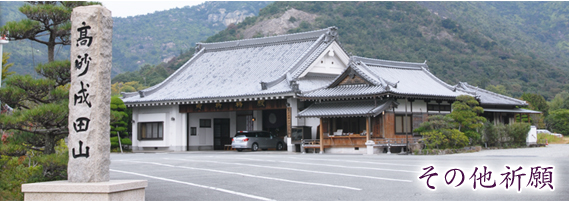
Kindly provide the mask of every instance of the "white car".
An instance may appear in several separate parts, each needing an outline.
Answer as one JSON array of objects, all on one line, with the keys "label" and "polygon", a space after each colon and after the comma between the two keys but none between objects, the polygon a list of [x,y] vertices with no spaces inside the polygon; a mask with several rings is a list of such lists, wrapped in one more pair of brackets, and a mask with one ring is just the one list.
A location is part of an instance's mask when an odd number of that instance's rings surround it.
[{"label": "white car", "polygon": [[557,137],[562,138],[563,136],[562,134],[554,133],[553,133],[546,129],[537,129],[537,133],[540,133],[538,134],[543,133],[553,135]]}]

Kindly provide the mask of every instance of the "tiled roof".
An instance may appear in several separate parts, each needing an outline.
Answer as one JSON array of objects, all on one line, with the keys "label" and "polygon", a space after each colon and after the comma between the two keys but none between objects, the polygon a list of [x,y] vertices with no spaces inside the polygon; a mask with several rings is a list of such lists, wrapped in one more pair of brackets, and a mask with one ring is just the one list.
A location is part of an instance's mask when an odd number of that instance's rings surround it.
[{"label": "tiled roof", "polygon": [[527,114],[539,114],[543,112],[531,110],[519,108],[509,109],[504,109],[488,108],[484,108],[484,112],[488,112],[505,113],[510,113]]},{"label": "tiled roof", "polygon": [[309,98],[342,98],[362,96],[371,95],[381,94],[387,92],[382,86],[369,86],[365,84],[358,85],[342,85],[335,87],[331,88],[327,88],[316,90],[312,92],[302,94],[302,97]]},{"label": "tiled roof", "polygon": [[383,111],[390,108],[395,103],[390,99],[385,99],[383,100],[376,100],[376,104],[374,100],[343,101],[333,101],[329,102],[315,103],[299,113],[298,113],[297,117],[307,118],[314,117],[356,117],[377,116]]},{"label": "tiled roof", "polygon": [[[427,65],[423,63],[415,63],[380,60],[358,57],[352,57],[349,68],[327,87],[298,95],[304,98],[312,98],[316,99],[321,98],[325,99],[332,98],[342,98],[362,96],[379,95],[388,93],[397,95],[418,96],[423,96],[449,98],[454,98],[459,95],[468,94],[464,92],[456,90],[453,86],[447,84],[436,77],[427,70]],[[345,74],[352,70],[373,85],[370,86],[366,85],[340,85],[336,86],[341,80]]]},{"label": "tiled roof", "polygon": [[[129,93],[124,95],[123,101],[127,104],[177,101],[227,99],[242,97],[284,95],[292,96],[293,92],[286,79],[277,79],[284,76],[287,72],[295,69],[297,64],[305,62],[298,60],[316,54],[315,50],[322,49],[324,36],[330,29],[324,29],[316,31],[256,39],[252,39],[209,44],[201,43],[197,45],[198,52],[183,66],[161,83],[137,93]],[[272,85],[263,91],[260,82],[269,79],[276,79]],[[322,84],[322,81],[306,81],[306,88],[312,89],[317,88],[311,83]],[[141,93],[145,97],[139,97]]]},{"label": "tiled roof", "polygon": [[460,82],[458,85],[454,85],[460,89],[469,91],[470,92],[475,94],[479,99],[481,103],[481,105],[508,105],[521,106],[525,106],[529,105],[525,101],[514,98],[499,94],[483,89],[470,85],[469,84],[464,82]]}]

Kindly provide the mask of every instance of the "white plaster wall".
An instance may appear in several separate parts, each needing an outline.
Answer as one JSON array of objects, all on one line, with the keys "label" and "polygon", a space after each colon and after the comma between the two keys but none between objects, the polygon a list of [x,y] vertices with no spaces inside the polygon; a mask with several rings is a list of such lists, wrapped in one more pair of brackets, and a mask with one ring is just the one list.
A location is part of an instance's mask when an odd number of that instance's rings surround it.
[{"label": "white plaster wall", "polygon": [[326,74],[333,74],[337,75],[340,74],[348,67],[349,57],[336,42],[333,42],[322,54],[317,57],[314,62],[310,64],[306,71],[302,73],[300,77],[303,77],[309,73]]},{"label": "white plaster wall", "polygon": [[410,113],[412,112],[412,108],[413,109],[413,113],[421,113],[419,112],[425,113],[427,110],[427,103],[426,103],[422,100],[416,100],[413,102],[409,102],[405,99],[397,99],[398,104],[399,103],[398,107],[394,109],[394,111],[400,113],[404,113],[406,110],[406,103],[407,105],[407,112]]},{"label": "white plaster wall", "polygon": [[320,124],[320,119],[318,118],[305,118],[305,125],[303,126],[311,126],[312,139],[317,139],[320,137],[318,136],[317,135],[317,128]]},{"label": "white plaster wall", "polygon": [[[141,107],[133,109],[133,119],[135,122],[133,125],[133,149],[140,150],[145,147],[167,147],[172,146],[171,141],[175,140],[176,126],[176,121],[170,121],[171,117],[177,118],[177,116],[173,114],[172,110],[178,110],[178,107],[174,105],[172,106]],[[145,122],[163,122],[163,140],[138,140],[138,124]]]},{"label": "white plaster wall", "polygon": [[[197,127],[197,136],[190,136],[189,145],[192,146],[213,146],[213,126],[215,118],[230,118],[230,137],[234,136],[236,132],[236,112],[216,112],[212,113],[188,113],[188,121],[189,125],[187,127]],[[211,119],[211,128],[201,128],[199,123],[200,119]],[[182,141],[184,148],[186,145],[186,141],[184,136],[184,140]],[[182,135],[186,136],[186,131]],[[258,118],[256,115],[256,119],[261,117],[261,114]]]}]

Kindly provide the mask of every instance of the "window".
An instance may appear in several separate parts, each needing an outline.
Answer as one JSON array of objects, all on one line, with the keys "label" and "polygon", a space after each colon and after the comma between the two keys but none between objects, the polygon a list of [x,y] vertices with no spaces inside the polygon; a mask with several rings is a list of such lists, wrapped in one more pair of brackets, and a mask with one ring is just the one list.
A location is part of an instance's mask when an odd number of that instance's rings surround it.
[{"label": "window", "polygon": [[412,115],[407,115],[407,119],[405,115],[396,115],[395,118],[395,133],[398,134],[404,134],[409,133],[407,134],[412,134]]},{"label": "window", "polygon": [[163,122],[147,122],[143,123],[139,123],[139,131],[138,136],[139,140],[162,140],[163,138]]},{"label": "window", "polygon": [[200,119],[200,128],[211,128],[211,119]]},{"label": "window", "polygon": [[430,111],[451,111],[451,105],[440,105],[432,104],[428,104],[427,106],[427,110]]},{"label": "window", "polygon": [[190,135],[192,136],[196,136],[197,135],[197,131],[196,127],[191,127],[190,131]]}]

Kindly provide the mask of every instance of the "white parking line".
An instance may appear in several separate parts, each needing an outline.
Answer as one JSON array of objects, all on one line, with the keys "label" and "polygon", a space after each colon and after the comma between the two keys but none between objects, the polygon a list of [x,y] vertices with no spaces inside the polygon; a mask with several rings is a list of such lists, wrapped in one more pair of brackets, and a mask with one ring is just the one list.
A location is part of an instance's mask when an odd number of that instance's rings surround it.
[{"label": "white parking line", "polygon": [[320,183],[307,182],[297,181],[285,179],[276,178],[247,174],[243,173],[231,172],[219,170],[200,168],[172,165],[153,162],[131,161],[124,161],[122,162],[127,162],[140,163],[157,165],[171,167],[181,168],[195,170],[209,171],[212,172],[228,174],[238,175],[242,176],[258,178],[271,180],[287,182],[301,184],[312,185],[330,187],[347,189],[352,190],[363,190],[359,188],[350,187],[346,186],[333,185]]},{"label": "white parking line", "polygon": [[[286,170],[304,172],[333,175],[352,177],[363,178],[382,180],[394,181],[407,182],[412,182],[411,180],[407,180],[397,179],[378,177],[368,176],[358,175],[339,173],[327,172],[317,171],[298,169],[292,168],[276,167],[272,166],[256,165],[251,164],[235,163],[224,162],[214,161],[196,160],[182,159],[171,159],[174,160],[190,161],[197,162],[202,162],[215,163],[222,164],[235,165],[239,165],[255,167],[268,168]],[[164,159],[168,159],[170,158],[166,158]]]},{"label": "white parking line", "polygon": [[274,162],[290,163],[294,164],[311,165],[321,166],[334,167],[342,168],[355,169],[364,169],[371,170],[388,171],[405,172],[414,173],[421,173],[418,171],[398,170],[392,169],[377,168],[352,166],[333,165],[329,164],[322,164],[308,163],[302,162],[286,161],[268,160],[258,159],[242,158],[238,158],[236,159],[247,160],[259,161]]},{"label": "white parking line", "polygon": [[224,189],[202,185],[186,182],[170,179],[159,177],[152,176],[138,173],[123,171],[118,170],[110,169],[110,171],[122,173],[126,174],[130,174],[149,178],[166,181],[177,183],[184,184],[197,187],[209,189],[223,192],[227,193],[241,196],[260,200],[264,200],[271,201],[272,199],[267,198],[238,192]]},{"label": "white parking line", "polygon": [[296,159],[313,160],[327,161],[340,162],[346,162],[363,163],[371,164],[386,165],[403,166],[417,167],[421,167],[422,166],[416,165],[411,165],[401,164],[391,163],[373,162],[362,161],[348,160],[341,160],[323,159],[306,158],[296,157],[289,157],[287,158]]}]

